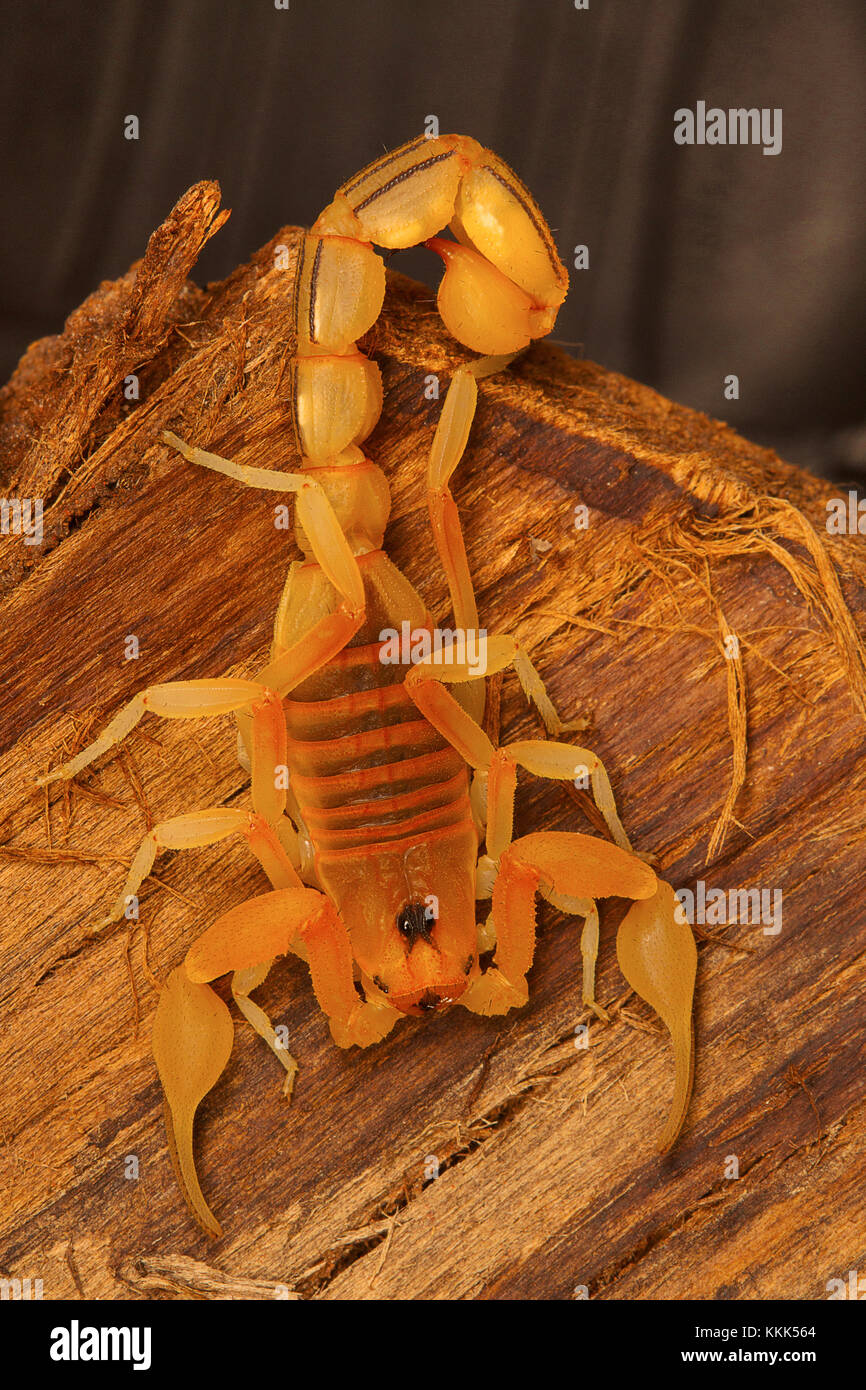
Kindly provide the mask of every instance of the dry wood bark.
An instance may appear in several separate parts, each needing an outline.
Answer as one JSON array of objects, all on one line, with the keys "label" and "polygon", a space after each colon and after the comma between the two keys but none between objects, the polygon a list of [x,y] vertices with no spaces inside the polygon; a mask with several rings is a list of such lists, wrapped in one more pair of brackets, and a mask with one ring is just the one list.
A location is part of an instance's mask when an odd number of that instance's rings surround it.
[{"label": "dry wood bark", "polygon": [[[46,797],[33,782],[146,682],[252,671],[265,660],[272,615],[293,550],[265,498],[183,464],[159,442],[163,428],[243,462],[290,467],[291,294],[298,229],[286,228],[224,283],[198,290],[186,278],[203,243],[221,223],[217,187],[190,189],[125,278],[100,287],[56,337],[33,345],[0,400],[4,495],[45,498],[45,542],[36,548],[10,535],[2,543],[4,705],[0,797],[2,1088],[0,1095],[0,1272],[43,1279],[45,1297],[572,1298],[580,1285],[594,1298],[826,1298],[826,1281],[863,1262],[862,935],[866,896],[863,619],[866,608],[866,540],[825,534],[826,487],[719,424],[547,344],[482,386],[480,410],[455,490],[487,630],[515,632],[538,664],[562,713],[590,715],[588,741],[605,760],[636,847],[654,851],[673,885],[782,890],[783,930],[773,937],[754,925],[708,926],[699,947],[696,1088],[683,1134],[671,1156],[653,1152],[673,1083],[668,1043],[648,1010],[625,989],[613,953],[614,904],[604,913],[598,991],[614,1022],[591,1022],[588,1050],[574,1046],[581,1010],[576,924],[543,907],[528,1009],[489,1021],[457,1009],[436,1021],[406,1021],[379,1048],[343,1053],[332,1045],[298,960],[277,967],[257,997],[288,1032],[302,1071],[288,1107],[272,1057],[239,1019],[232,1063],[199,1112],[199,1173],[227,1234],[213,1245],[190,1222],[169,1168],[149,1032],[159,979],[216,913],[265,887],[241,846],[164,857],[142,895],[142,924],[94,940],[88,936],[152,819],[249,796],[230,720],[142,725],[117,756]],[[441,328],[429,292],[394,275],[382,318],[366,344],[384,370],[386,411],[368,446],[392,481],[389,551],[443,619],[448,600],[425,519],[423,464],[440,405],[424,397],[425,378],[465,359]],[[560,787],[524,781],[518,829],[589,827]],[[502,687],[502,738],[540,733],[514,681]],[[140,377],[140,401],[123,398],[128,373]],[[128,633],[139,637],[140,659],[123,659]],[[589,507],[589,528],[575,529],[576,504]]]}]

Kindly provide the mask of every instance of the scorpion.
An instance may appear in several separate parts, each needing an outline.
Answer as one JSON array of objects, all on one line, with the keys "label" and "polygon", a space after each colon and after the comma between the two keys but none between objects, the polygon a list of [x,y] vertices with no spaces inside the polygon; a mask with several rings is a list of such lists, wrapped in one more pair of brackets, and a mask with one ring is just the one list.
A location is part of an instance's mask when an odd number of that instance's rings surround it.
[{"label": "scorpion", "polygon": [[[229,973],[235,1005],[285,1068],[284,1093],[290,1095],[298,1064],[252,996],[277,958],[292,951],[308,964],[314,992],[338,1047],[366,1047],[383,1039],[402,1017],[438,1013],[457,1003],[482,1016],[525,1006],[535,946],[536,896],[582,919],[583,1003],[602,1020],[610,1017],[594,997],[601,897],[632,900],[617,933],[617,957],[628,985],[655,1010],[672,1036],[675,1092],[658,1149],[670,1149],[683,1123],[692,1085],[695,942],[671,888],[629,844],[602,761],[590,751],[559,739],[571,726],[562,723],[528,654],[510,636],[482,633],[457,509],[449,485],[467,444],[481,381],[552,329],[569,282],[547,224],[532,196],[504,161],[469,136],[420,137],[381,157],[343,185],[302,240],[293,296],[297,341],[291,360],[291,413],[300,469],[285,472],[238,464],[164,433],[162,439],[187,460],[248,486],[295,495],[295,537],[305,559],[291,563],[276,615],[270,659],[256,678],[193,679],[152,685],[134,696],[88,747],[40,780],[70,779],[122,740],[147,712],[169,720],[235,714],[239,757],[250,774],[252,811],[212,806],[154,824],[142,841],[104,927],[121,920],[162,850],[177,851],[242,836],[272,888],[221,914],[193,944],[159,991],[152,1050],[163,1087],[170,1157],[188,1208],[208,1235],[222,1234],[198,1182],[193,1152],[194,1113],[229,1061],[233,1039],[232,1015],[209,983]],[[457,633],[475,635],[482,661],[470,662],[459,642],[432,649],[433,622],[422,598],[382,548],[391,500],[386,475],[361,449],[383,409],[380,369],[356,346],[380,316],[385,292],[385,266],[374,245],[390,251],[424,243],[445,263],[436,303],[447,331],[478,357],[453,373],[430,448],[426,494],[435,545],[447,582]],[[612,837],[544,830],[513,838],[518,767],[537,777],[571,781],[582,772]],[[484,729],[485,680],[511,667],[549,735],[495,746]],[[420,651],[383,661],[383,632],[405,627],[427,638]],[[476,923],[476,901],[491,902],[486,922]]]}]

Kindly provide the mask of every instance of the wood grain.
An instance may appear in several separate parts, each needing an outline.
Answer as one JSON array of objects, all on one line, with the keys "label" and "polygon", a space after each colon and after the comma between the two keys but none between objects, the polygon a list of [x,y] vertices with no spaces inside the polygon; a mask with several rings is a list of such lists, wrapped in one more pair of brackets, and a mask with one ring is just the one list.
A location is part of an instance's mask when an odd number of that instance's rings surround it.
[{"label": "wood grain", "polygon": [[[664,1159],[653,1151],[673,1085],[668,1043],[649,1010],[625,989],[614,954],[615,903],[604,912],[597,997],[614,1013],[580,1048],[579,926],[543,906],[529,1007],[492,1021],[456,1009],[433,1022],[408,1020],[377,1048],[345,1053],[332,1046],[300,961],[281,962],[257,997],[288,1033],[301,1068],[293,1102],[283,1103],[274,1059],[238,1017],[233,1061],[199,1111],[199,1173],[226,1235],[212,1244],[191,1223],[170,1172],[149,1034],[156,998],[150,975],[162,978],[216,914],[264,887],[241,845],[163,856],[142,895],[142,922],[97,940],[90,936],[149,821],[206,804],[248,804],[230,719],[141,725],[118,755],[46,798],[33,781],[145,683],[253,670],[265,660],[272,617],[293,548],[266,498],[184,465],[158,441],[163,428],[245,463],[290,468],[291,299],[298,229],[287,227],[225,282],[199,290],[185,278],[221,217],[215,184],[187,193],[127,276],[98,290],[57,337],[34,345],[0,397],[4,495],[45,498],[45,543],[2,537],[4,691],[0,764],[0,1031],[0,1272],[43,1280],[45,1298],[707,1298],[826,1298],[828,1280],[864,1264],[863,940],[866,894],[863,623],[866,610],[866,539],[825,533],[826,486],[713,422],[602,368],[543,345],[481,387],[480,408],[455,490],[487,630],[515,632],[540,668],[563,715],[591,718],[585,740],[606,760],[628,831],[674,885],[781,890],[784,926],[777,936],[754,924],[706,925],[699,943],[696,1088],[680,1142]],[[386,410],[367,446],[392,481],[388,550],[442,619],[448,603],[425,516],[423,465],[440,405],[424,389],[465,358],[441,329],[429,291],[393,274],[384,313],[365,345],[383,368]],[[518,830],[590,827],[563,789],[522,779]],[[502,688],[502,738],[538,735],[539,725],[510,677]],[[139,375],[140,400],[123,398],[128,373]],[[124,660],[126,635],[139,637],[139,660]],[[574,526],[577,504],[588,506],[588,528]]]}]

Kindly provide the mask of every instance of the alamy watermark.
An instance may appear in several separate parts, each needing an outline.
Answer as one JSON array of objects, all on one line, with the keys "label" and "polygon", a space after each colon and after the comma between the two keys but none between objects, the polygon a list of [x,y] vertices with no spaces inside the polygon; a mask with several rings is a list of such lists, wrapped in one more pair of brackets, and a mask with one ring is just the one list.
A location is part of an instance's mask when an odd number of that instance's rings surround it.
[{"label": "alamy watermark", "polygon": [[57,1326],[52,1329],[49,1354],[52,1361],[130,1362],[134,1370],[149,1370],[152,1358],[152,1329],[148,1326],[124,1326],[108,1327],[82,1326],[76,1318],[67,1326]]},{"label": "alamy watermark", "polygon": [[828,1293],[828,1300],[842,1300],[861,1301],[866,1300],[866,1278],[860,1277],[858,1269],[850,1269],[846,1278],[835,1277],[828,1280],[826,1286]]},{"label": "alamy watermark", "polygon": [[827,517],[825,525],[828,533],[832,535],[849,534],[857,534],[866,535],[866,498],[859,499],[856,491],[850,489],[846,497],[829,498],[826,503]]},{"label": "alamy watermark", "polygon": [[689,108],[678,108],[674,114],[674,141],[680,145],[763,145],[763,155],[778,155],[782,149],[782,108],[731,108],[707,107],[706,101],[698,101],[694,112]]},{"label": "alamy watermark", "polygon": [[43,538],[43,498],[0,498],[0,535],[23,535],[25,545],[41,545]]},{"label": "alamy watermark", "polygon": [[35,1301],[43,1299],[43,1278],[30,1278],[5,1277],[0,1279],[0,1301]]},{"label": "alamy watermark", "polygon": [[472,676],[483,676],[486,671],[486,641],[487,633],[485,629],[446,629],[412,628],[410,621],[403,621],[400,629],[384,628],[379,635],[379,659],[382,664],[409,665],[432,658],[435,665],[466,665]]},{"label": "alamy watermark", "polygon": [[688,888],[675,890],[678,904],[675,914],[680,922],[717,925],[740,923],[750,925],[762,924],[764,935],[778,935],[782,929],[782,911],[783,895],[781,889],[735,888],[727,890],[720,888],[708,888],[704,880],[698,880],[694,891]]}]

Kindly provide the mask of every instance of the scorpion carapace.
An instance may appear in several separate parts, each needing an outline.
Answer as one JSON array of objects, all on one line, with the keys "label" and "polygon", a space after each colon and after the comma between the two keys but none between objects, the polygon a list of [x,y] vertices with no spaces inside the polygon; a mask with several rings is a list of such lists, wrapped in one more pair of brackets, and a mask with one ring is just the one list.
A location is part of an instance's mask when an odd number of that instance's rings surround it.
[{"label": "scorpion carapace", "polygon": [[[402,1015],[425,1015],[457,1002],[482,1015],[525,1005],[534,950],[536,894],[582,919],[583,1003],[606,1019],[594,996],[600,897],[634,899],[617,935],[618,959],[628,982],[657,1011],[673,1036],[675,1095],[660,1147],[672,1145],[686,1112],[692,1073],[691,1010],[696,961],[695,941],[670,889],[632,849],[618,816],[607,774],[596,754],[558,738],[565,730],[528,655],[509,637],[482,635],[460,525],[448,483],[464,452],[476,405],[477,380],[506,367],[511,355],[551,329],[569,283],[546,222],[529,193],[503,161],[466,136],[417,139],[378,160],[343,186],[304,239],[294,293],[297,334],[290,407],[302,469],[288,474],[236,463],[163,435],[185,458],[250,486],[296,494],[295,534],[305,559],[292,564],[276,617],[271,659],[255,680],[206,679],[152,686],[132,698],[95,742],[47,778],[70,777],[122,739],[146,711],[171,719],[234,712],[251,774],[252,811],[210,807],[159,823],[145,837],[107,921],[119,921],[162,849],[178,850],[243,835],[272,884],[268,891],[218,916],[169,976],[159,998],[152,1045],[166,1097],[170,1148],[182,1190],[204,1230],[220,1232],[195,1176],[192,1141],[195,1110],[228,1061],[234,1031],[228,1009],[207,983],[228,973],[236,1005],[286,1069],[284,1092],[290,1091],[297,1065],[252,995],[276,958],[292,950],[309,964],[313,988],[339,1046],[366,1046],[383,1038]],[[422,242],[437,250],[446,266],[437,301],[447,329],[482,358],[454,373],[432,444],[426,481],[433,534],[449,587],[456,625],[450,643],[441,644],[424,602],[382,549],[391,498],[385,474],[359,447],[378,420],[383,396],[378,368],[355,345],[381,313],[385,268],[373,245],[397,249]],[[611,837],[542,831],[512,838],[518,765],[544,779],[587,777]],[[483,728],[484,680],[512,666],[551,736],[494,747]],[[476,926],[476,899],[493,899],[486,923]],[[411,649],[393,650],[394,633],[411,633]]]}]

